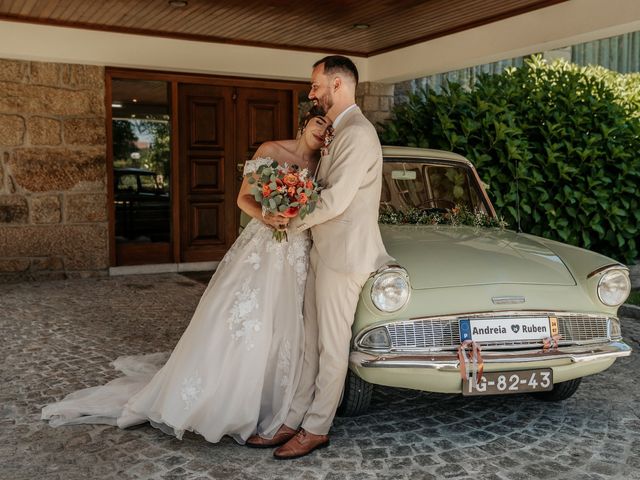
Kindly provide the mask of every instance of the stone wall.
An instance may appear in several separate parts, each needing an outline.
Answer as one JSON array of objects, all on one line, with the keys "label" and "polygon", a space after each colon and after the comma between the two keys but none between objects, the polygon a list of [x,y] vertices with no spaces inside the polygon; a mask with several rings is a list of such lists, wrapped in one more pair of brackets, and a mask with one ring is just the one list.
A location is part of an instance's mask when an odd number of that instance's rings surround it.
[{"label": "stone wall", "polygon": [[391,113],[394,103],[394,84],[388,84],[368,82],[363,82],[358,85],[356,93],[356,101],[362,110],[364,114],[373,124],[377,130],[381,129],[381,124],[391,117]]},{"label": "stone wall", "polygon": [[0,281],[83,276],[106,270],[108,266],[108,235],[106,181],[106,145],[104,91],[104,68],[91,66],[7,60],[0,60]]}]

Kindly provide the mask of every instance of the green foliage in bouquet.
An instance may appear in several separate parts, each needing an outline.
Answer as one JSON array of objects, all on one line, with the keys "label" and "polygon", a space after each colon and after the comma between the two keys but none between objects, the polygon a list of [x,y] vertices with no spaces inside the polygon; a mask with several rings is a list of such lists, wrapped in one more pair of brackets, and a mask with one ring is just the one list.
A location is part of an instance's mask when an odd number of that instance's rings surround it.
[{"label": "green foliage in bouquet", "polygon": [[[275,161],[267,165],[261,165],[258,169],[255,176],[251,174],[247,174],[247,181],[252,186],[251,191],[256,202],[262,206],[263,213],[278,214],[291,218],[299,215],[302,219],[314,210],[319,197],[319,186],[310,176],[306,169],[300,171],[296,165],[286,165],[281,166]],[[274,238],[281,241],[287,238],[286,231],[274,231]]]},{"label": "green foliage in bouquet", "polygon": [[469,91],[451,82],[440,95],[431,90],[422,90],[410,96],[407,102],[395,107],[393,120],[386,125],[381,135],[382,143],[448,150],[462,154],[474,162],[483,181],[490,186],[489,193],[498,212],[512,225],[516,224],[516,176],[519,180],[522,231],[595,250],[631,264],[638,256],[640,229],[640,81],[640,74],[618,74],[600,67],[580,67],[560,60],[549,64],[537,55],[526,61],[522,67],[510,69],[499,75],[483,75]]},{"label": "green foliage in bouquet", "polygon": [[438,225],[469,226],[487,228],[496,228],[503,229],[507,227],[507,223],[501,218],[497,218],[491,217],[480,211],[473,211],[463,205],[458,205],[454,208],[443,212],[435,211],[432,209],[425,210],[416,208],[412,208],[402,211],[389,208],[381,208],[379,215],[379,223],[386,224],[401,225],[405,224],[420,225]]},{"label": "green foliage in bouquet", "polygon": [[319,196],[319,189],[316,183],[308,177],[308,172],[304,171],[300,172],[297,166],[285,167],[279,167],[275,160],[272,164],[260,166],[257,171],[257,177],[248,176],[248,182],[253,186],[251,190],[257,203],[261,204],[265,210],[271,213],[281,213],[289,217],[299,215],[302,219],[314,210]]}]

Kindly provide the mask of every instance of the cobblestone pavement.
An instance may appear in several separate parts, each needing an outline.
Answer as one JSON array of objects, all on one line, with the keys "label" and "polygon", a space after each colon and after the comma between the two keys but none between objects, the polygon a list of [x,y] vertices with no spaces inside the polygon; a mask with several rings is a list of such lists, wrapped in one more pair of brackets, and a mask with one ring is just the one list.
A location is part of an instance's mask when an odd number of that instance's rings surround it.
[{"label": "cobblestone pavement", "polygon": [[[148,425],[126,430],[105,426],[77,426],[52,428],[39,419],[41,406],[81,387],[104,383],[117,375],[108,364],[119,355],[171,350],[187,323],[205,286],[180,275],[158,275],[0,285],[0,329],[3,341],[0,361],[0,479],[9,479],[275,479],[496,479],[640,479],[640,386],[636,380],[640,367],[640,353],[618,361],[608,372],[585,379],[578,393],[564,403],[548,404],[525,396],[467,399],[461,397],[379,388],[369,415],[336,421],[332,433],[332,446],[300,460],[277,462],[268,451],[248,449],[226,439],[215,446],[190,433],[181,442]],[[639,350],[640,320],[624,320],[626,341]]]}]

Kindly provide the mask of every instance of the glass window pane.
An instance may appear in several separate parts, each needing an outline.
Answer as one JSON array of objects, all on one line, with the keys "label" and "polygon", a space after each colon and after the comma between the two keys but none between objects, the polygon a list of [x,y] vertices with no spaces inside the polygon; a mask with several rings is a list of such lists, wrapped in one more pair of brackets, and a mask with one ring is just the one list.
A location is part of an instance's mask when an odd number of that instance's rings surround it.
[{"label": "glass window pane", "polygon": [[381,199],[381,206],[395,210],[405,210],[409,208],[426,209],[450,209],[457,205],[466,207],[473,211],[478,210],[486,212],[475,177],[467,167],[457,165],[431,164],[424,162],[385,161],[383,168],[383,185]]},{"label": "glass window pane", "polygon": [[171,146],[169,83],[164,81],[156,81],[121,79],[112,79],[112,114],[114,185],[114,195],[116,218],[116,242],[170,242],[170,172]]}]

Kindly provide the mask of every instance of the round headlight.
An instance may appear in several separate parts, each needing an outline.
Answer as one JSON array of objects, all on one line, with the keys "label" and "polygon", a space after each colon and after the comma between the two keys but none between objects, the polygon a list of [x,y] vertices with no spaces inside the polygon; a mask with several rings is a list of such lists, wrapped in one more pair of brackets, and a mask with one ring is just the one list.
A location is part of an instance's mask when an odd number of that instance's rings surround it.
[{"label": "round headlight", "polygon": [[617,306],[622,304],[627,298],[630,292],[631,287],[629,277],[626,271],[617,269],[613,269],[603,274],[599,281],[597,289],[598,296],[601,302],[608,306]]},{"label": "round headlight", "polygon": [[371,298],[373,303],[379,310],[389,313],[397,311],[404,307],[408,301],[410,294],[410,287],[407,274],[401,270],[389,270],[378,275],[373,283],[371,291]]}]

